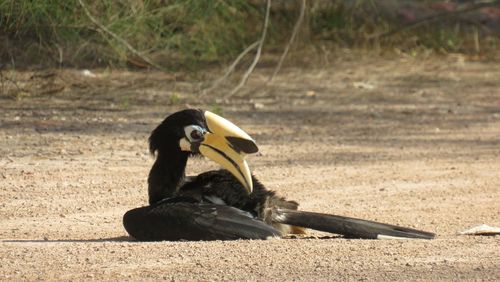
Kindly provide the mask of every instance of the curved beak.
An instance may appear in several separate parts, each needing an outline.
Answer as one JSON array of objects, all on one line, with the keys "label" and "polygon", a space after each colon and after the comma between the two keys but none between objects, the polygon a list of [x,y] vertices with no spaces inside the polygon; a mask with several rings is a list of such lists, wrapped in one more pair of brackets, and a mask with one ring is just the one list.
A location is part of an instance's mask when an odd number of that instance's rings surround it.
[{"label": "curved beak", "polygon": [[203,155],[218,163],[233,174],[243,185],[250,194],[253,189],[252,177],[247,163],[245,160],[246,155],[258,152],[258,148],[254,140],[248,134],[231,122],[209,111],[205,111],[204,114],[206,120],[208,131],[204,136],[204,140],[200,143],[199,152]]}]

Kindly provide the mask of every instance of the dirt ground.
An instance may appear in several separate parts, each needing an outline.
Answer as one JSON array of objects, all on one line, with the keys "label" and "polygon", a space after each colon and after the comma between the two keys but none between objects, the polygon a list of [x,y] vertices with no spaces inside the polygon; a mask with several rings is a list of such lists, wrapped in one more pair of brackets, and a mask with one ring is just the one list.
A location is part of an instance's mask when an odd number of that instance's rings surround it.
[{"label": "dirt ground", "polygon": [[[271,86],[228,99],[216,93],[199,98],[193,94],[198,86],[177,74],[96,70],[86,76],[76,70],[12,73],[19,84],[5,81],[0,96],[0,280],[28,280],[268,280],[327,281],[336,280],[500,280],[500,238],[456,235],[461,231],[480,224],[500,226],[500,67],[498,63],[475,62],[459,57],[418,59],[410,58],[338,60],[327,67],[285,70]],[[246,130],[259,144],[261,153],[249,157],[250,168],[267,187],[301,203],[301,209],[357,217],[437,232],[436,240],[350,240],[313,231],[305,238],[262,241],[196,242],[136,242],[128,238],[120,219],[127,210],[147,203],[146,177],[153,160],[147,150],[147,135],[166,115],[187,106],[219,111]],[[208,160],[196,159],[188,164],[192,174],[218,167]],[[261,84],[272,70],[260,70],[251,78],[248,90]]]}]

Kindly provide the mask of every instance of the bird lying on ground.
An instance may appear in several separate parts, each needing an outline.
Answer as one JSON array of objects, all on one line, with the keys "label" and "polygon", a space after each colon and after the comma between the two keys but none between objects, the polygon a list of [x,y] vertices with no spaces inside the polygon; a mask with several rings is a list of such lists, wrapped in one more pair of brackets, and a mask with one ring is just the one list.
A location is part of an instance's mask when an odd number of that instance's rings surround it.
[{"label": "bird lying on ground", "polygon": [[[264,239],[292,234],[303,234],[306,228],[338,234],[353,238],[377,239],[384,238],[402,238],[433,239],[435,234],[418,230],[353,218],[303,211],[298,211],[298,202],[290,201],[265,188],[250,172],[245,156],[258,151],[257,145],[251,137],[241,129],[229,121],[209,111],[187,109],[175,113],[167,117],[152,133],[149,139],[149,148],[151,153],[156,155],[156,159],[149,173],[148,184],[149,205],[130,210],[123,216],[123,223],[127,232],[137,240],[147,241]],[[195,176],[186,176],[185,171],[188,158],[200,154],[218,163],[225,169],[205,172]]]}]

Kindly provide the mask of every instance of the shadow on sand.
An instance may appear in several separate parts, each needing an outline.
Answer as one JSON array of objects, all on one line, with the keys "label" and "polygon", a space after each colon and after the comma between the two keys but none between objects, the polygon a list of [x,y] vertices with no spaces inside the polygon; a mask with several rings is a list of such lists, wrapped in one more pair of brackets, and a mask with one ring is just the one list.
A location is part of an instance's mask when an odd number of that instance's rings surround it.
[{"label": "shadow on sand", "polygon": [[118,237],[105,238],[93,239],[53,239],[55,240],[47,239],[13,239],[1,240],[2,243],[41,243],[39,244],[46,243],[88,243],[111,242],[136,242],[132,237],[126,236],[120,236]]}]

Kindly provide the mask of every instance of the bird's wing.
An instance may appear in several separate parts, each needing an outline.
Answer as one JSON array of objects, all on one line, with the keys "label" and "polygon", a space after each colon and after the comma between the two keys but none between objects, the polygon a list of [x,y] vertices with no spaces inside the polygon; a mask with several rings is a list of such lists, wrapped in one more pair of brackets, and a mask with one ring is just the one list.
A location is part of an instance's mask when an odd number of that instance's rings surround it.
[{"label": "bird's wing", "polygon": [[225,240],[248,239],[266,239],[273,237],[281,236],[279,231],[259,220],[253,218],[243,211],[229,206],[187,201],[170,200],[161,202],[152,206],[141,207],[128,211],[123,218],[124,227],[130,235],[138,240],[145,241],[157,241],[166,240],[170,241],[185,240]]},{"label": "bird's wing", "polygon": [[272,220],[276,222],[318,230],[343,235],[350,238],[375,239],[393,239],[398,238],[421,239],[433,239],[436,235],[433,233],[387,224],[366,220],[342,216],[318,213],[275,208],[272,212]]}]

